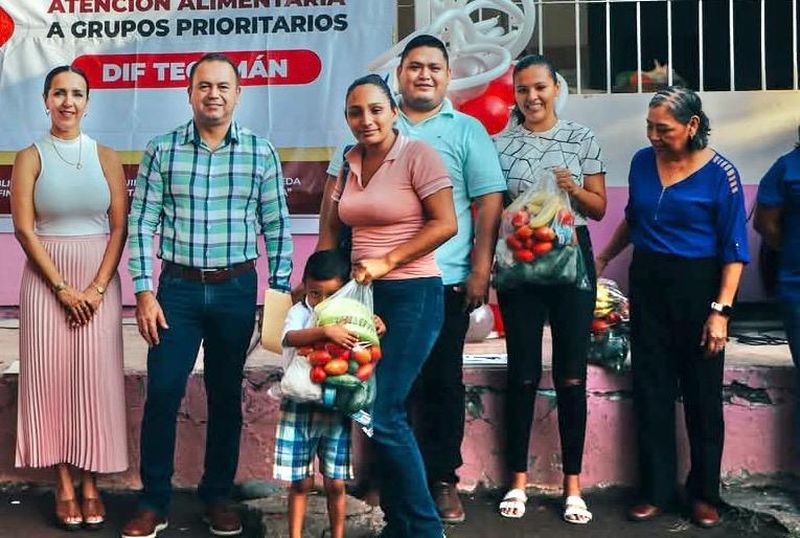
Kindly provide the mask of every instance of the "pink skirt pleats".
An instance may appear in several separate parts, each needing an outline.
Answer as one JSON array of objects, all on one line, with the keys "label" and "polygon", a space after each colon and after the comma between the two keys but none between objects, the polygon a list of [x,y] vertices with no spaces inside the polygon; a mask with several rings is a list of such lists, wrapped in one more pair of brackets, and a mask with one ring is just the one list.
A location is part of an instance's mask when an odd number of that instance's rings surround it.
[{"label": "pink skirt pleats", "polygon": [[[67,314],[49,284],[29,261],[23,272],[20,295],[20,363],[16,460],[17,467],[44,467],[66,462],[87,471],[106,473],[124,471],[128,466],[127,434],[124,386],[120,280],[116,274],[108,285],[101,306],[86,326],[71,329],[67,321]],[[104,235],[85,236],[39,236],[40,241],[65,280],[75,288],[83,290],[91,284],[102,261],[108,238]]]}]

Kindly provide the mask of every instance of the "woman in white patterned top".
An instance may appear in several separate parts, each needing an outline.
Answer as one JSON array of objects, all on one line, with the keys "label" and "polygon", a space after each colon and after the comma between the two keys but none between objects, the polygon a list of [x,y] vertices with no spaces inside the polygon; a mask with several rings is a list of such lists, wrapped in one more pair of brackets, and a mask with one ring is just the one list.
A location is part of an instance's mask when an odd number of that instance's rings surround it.
[{"label": "woman in white patterned top", "polygon": [[545,321],[549,319],[553,341],[553,381],[556,391],[564,477],[564,521],[584,525],[593,518],[582,498],[579,477],[581,469],[586,422],[586,398],[585,387],[588,344],[595,299],[595,276],[592,264],[593,256],[585,219],[601,220],[606,210],[605,169],[600,149],[591,130],[583,125],[556,118],[555,104],[560,88],[554,67],[541,55],[530,55],[520,60],[514,68],[515,108],[513,113],[517,122],[496,137],[495,142],[502,168],[507,180],[509,202],[529,189],[541,190],[545,181],[555,181],[552,189],[567,192],[575,215],[576,235],[589,277],[590,289],[579,289],[576,284],[521,284],[511,289],[498,289],[498,298],[505,325],[508,353],[508,373],[506,414],[507,434],[507,463],[512,476],[511,487],[498,508],[503,517],[520,518],[525,511],[529,441],[536,393],[542,370],[542,335]]}]

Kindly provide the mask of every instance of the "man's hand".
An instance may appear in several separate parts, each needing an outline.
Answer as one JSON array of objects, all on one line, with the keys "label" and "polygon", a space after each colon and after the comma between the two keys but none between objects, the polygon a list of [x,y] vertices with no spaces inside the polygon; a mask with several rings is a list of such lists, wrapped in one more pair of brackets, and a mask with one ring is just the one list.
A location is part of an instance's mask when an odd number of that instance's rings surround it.
[{"label": "man's hand", "polygon": [[459,292],[464,291],[464,311],[469,312],[488,302],[488,297],[490,274],[473,271],[471,272],[464,285],[454,288]]},{"label": "man's hand", "polygon": [[159,333],[159,329],[169,329],[163,311],[154,294],[150,291],[145,291],[137,294],[136,297],[137,304],[136,309],[136,318],[139,331],[141,335],[150,346],[154,346],[160,344]]}]

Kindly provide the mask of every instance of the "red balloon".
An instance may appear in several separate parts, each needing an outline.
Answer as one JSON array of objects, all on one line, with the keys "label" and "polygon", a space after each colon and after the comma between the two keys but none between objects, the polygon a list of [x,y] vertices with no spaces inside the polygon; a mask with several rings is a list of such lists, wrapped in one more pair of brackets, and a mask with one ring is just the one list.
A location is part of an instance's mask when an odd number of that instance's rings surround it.
[{"label": "red balloon", "polygon": [[484,95],[492,95],[497,96],[504,100],[505,103],[510,106],[515,104],[514,86],[513,79],[513,73],[514,67],[512,64],[504,74],[490,82]]},{"label": "red balloon", "polygon": [[489,95],[485,94],[464,103],[459,107],[459,111],[474,117],[480,121],[491,136],[504,129],[508,122],[510,113],[508,104],[501,98],[495,95]]}]

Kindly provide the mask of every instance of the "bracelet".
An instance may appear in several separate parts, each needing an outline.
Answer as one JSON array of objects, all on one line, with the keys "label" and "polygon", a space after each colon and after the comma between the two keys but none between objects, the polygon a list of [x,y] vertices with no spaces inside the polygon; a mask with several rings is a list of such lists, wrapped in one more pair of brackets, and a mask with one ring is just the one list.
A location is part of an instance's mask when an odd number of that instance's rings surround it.
[{"label": "bracelet", "polygon": [[54,292],[57,294],[64,290],[68,287],[68,283],[64,280],[61,281],[61,282],[54,286]]}]

